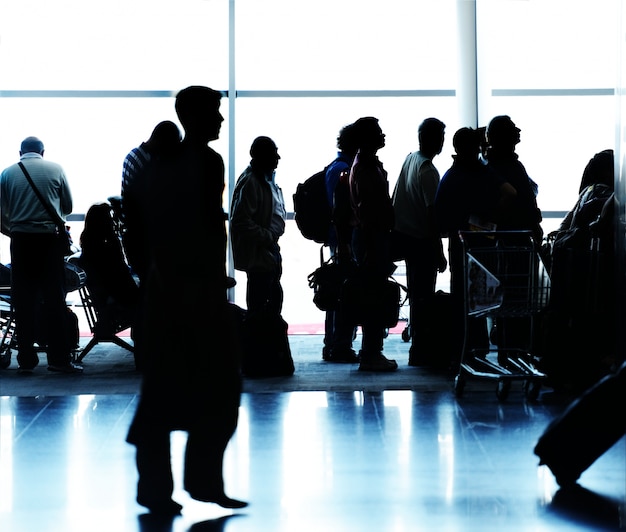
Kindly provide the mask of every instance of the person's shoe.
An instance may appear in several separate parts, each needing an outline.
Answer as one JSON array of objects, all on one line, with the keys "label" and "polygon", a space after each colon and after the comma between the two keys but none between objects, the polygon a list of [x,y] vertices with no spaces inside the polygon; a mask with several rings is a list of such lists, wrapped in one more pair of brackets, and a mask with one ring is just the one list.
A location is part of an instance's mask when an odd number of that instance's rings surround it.
[{"label": "person's shoe", "polygon": [[77,364],[71,363],[66,364],[68,365],[48,365],[48,371],[60,373],[71,374],[83,374],[83,367]]},{"label": "person's shoe", "polygon": [[423,356],[410,356],[408,361],[408,365],[412,367],[425,367],[430,365],[429,361],[428,361],[427,357]]},{"label": "person's shoe", "polygon": [[358,363],[360,359],[359,358],[354,350],[350,348],[340,348],[338,349],[331,349],[327,359],[327,361],[331,362],[340,363]]},{"label": "person's shoe", "polygon": [[182,505],[171,499],[161,500],[145,500],[138,498],[137,500],[138,504],[145,507],[153,514],[168,516],[180,515],[183,507]]},{"label": "person's shoe", "polygon": [[0,356],[0,369],[7,369],[11,364],[11,353],[9,350],[8,352],[1,355]]},{"label": "person's shoe", "polygon": [[548,467],[552,473],[558,485],[562,488],[570,488],[576,486],[578,480],[581,476],[574,472],[567,470],[567,468],[560,466],[555,462],[554,463],[541,459],[539,465],[544,465]]},{"label": "person's shoe", "polygon": [[382,353],[378,353],[373,356],[364,356],[361,353],[360,360],[359,371],[384,372],[389,372],[397,370],[398,366],[397,362],[395,360],[387,359]]},{"label": "person's shoe", "polygon": [[328,346],[324,346],[322,352],[322,360],[325,361],[330,361],[330,349]]},{"label": "person's shoe", "polygon": [[234,499],[229,497],[224,494],[220,494],[215,496],[207,495],[203,495],[194,493],[190,493],[191,498],[203,502],[214,503],[224,508],[231,509],[240,509],[248,506],[247,502]]},{"label": "person's shoe", "polygon": [[20,352],[18,351],[16,359],[18,366],[18,368],[23,369],[23,373],[27,374],[36,368],[39,364],[39,358],[36,352],[37,351],[33,351],[24,349],[24,350]]},{"label": "person's shoe", "polygon": [[17,373],[21,375],[32,375],[34,372],[34,367],[23,366],[19,366],[17,370]]}]

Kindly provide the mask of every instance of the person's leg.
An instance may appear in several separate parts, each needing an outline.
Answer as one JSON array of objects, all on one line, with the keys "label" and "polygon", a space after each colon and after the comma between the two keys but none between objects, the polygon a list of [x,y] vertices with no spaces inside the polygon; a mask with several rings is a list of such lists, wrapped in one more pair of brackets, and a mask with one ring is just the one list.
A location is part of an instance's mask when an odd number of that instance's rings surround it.
[{"label": "person's leg", "polygon": [[326,311],[325,313],[323,346],[322,357],[323,360],[328,361],[330,360],[330,354],[334,341],[334,333],[335,311]]},{"label": "person's leg", "polygon": [[180,512],[182,506],[171,499],[174,485],[171,468],[170,445],[170,434],[167,430],[153,433],[150,439],[141,440],[136,443],[136,462],[138,474],[137,495],[137,502],[141,505],[146,507],[154,513],[176,514]]},{"label": "person's leg", "polygon": [[205,502],[213,502],[225,508],[244,508],[248,503],[228,497],[225,493],[223,475],[223,459],[226,448],[237,426],[238,413],[236,401],[232,397],[232,401],[224,400],[231,405],[220,405],[220,409],[208,420],[200,420],[189,430],[184,459],[184,488],[194,499]]},{"label": "person's leg", "polygon": [[247,276],[246,303],[248,312],[252,313],[257,312],[263,312],[267,309],[271,294],[271,284],[273,275],[269,272],[263,271],[248,271]]},{"label": "person's leg", "polygon": [[13,235],[11,239],[11,301],[15,312],[16,332],[18,347],[17,361],[20,369],[29,371],[38,365],[39,359],[34,346],[37,333],[36,329],[37,319],[36,313],[38,302],[39,284],[39,267],[33,251],[38,245],[36,239],[37,235],[19,233]]},{"label": "person's leg", "polygon": [[137,493],[137,502],[155,513],[174,514],[180,513],[182,506],[171,499],[174,485],[171,467],[170,442],[170,430],[165,421],[169,416],[165,402],[165,394],[158,380],[152,380],[148,377],[144,377],[141,393],[140,400],[128,433],[127,442],[136,447],[136,465],[138,474]]},{"label": "person's leg", "polygon": [[65,276],[63,258],[58,251],[58,244],[52,240],[50,245],[45,247],[41,264],[43,269],[42,284],[44,315],[44,322],[47,332],[47,355],[49,367],[65,368],[71,365],[71,352],[73,340],[70,336],[68,312],[66,303]]},{"label": "person's leg", "polygon": [[355,363],[360,361],[352,346],[353,340],[355,333],[355,326],[353,321],[340,309],[332,313],[333,319],[333,332],[330,356],[331,360],[336,362]]},{"label": "person's leg", "polygon": [[430,332],[423,328],[420,317],[423,313],[428,311],[427,305],[429,300],[434,295],[437,275],[436,260],[436,252],[431,240],[425,239],[414,239],[412,253],[407,256],[407,279],[409,295],[411,332],[411,346],[409,350],[409,365],[418,364],[420,360],[430,357],[434,353],[421,352],[420,345],[420,335],[426,335]]},{"label": "person's leg", "polygon": [[387,372],[396,370],[398,366],[397,361],[386,358],[383,354],[383,347],[385,328],[378,323],[377,320],[370,321],[365,319],[362,328],[362,347],[359,353],[360,362],[359,367],[359,371]]},{"label": "person's leg", "polygon": [[282,272],[282,263],[280,260],[271,274],[268,281],[270,293],[269,294],[268,309],[272,314],[280,315],[282,312],[284,298],[284,294],[281,282]]}]

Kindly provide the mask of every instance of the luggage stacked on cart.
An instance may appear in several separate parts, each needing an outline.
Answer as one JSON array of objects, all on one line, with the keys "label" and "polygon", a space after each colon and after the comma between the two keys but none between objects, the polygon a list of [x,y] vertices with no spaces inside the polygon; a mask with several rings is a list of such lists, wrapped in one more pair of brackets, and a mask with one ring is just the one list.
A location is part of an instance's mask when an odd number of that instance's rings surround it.
[{"label": "luggage stacked on cart", "polygon": [[[463,393],[468,378],[490,379],[496,382],[496,394],[499,400],[507,399],[513,380],[523,382],[523,391],[528,399],[536,399],[545,376],[538,366],[538,360],[532,349],[532,342],[537,315],[547,306],[550,296],[550,279],[530,231],[461,231],[460,236],[464,257],[464,311],[465,317],[464,338],[459,369],[455,381],[455,391],[458,397]],[[477,318],[489,318],[497,324],[496,344],[488,347],[474,345],[470,338],[471,322]]]},{"label": "luggage stacked on cart", "polygon": [[616,313],[612,210],[614,197],[610,194],[593,198],[581,203],[585,210],[578,214],[578,224],[575,219],[570,229],[549,234],[552,290],[550,305],[543,312],[537,342],[537,351],[541,356],[542,368],[547,375],[549,384],[555,389],[573,393],[580,393],[615,368],[618,363],[616,349]]}]

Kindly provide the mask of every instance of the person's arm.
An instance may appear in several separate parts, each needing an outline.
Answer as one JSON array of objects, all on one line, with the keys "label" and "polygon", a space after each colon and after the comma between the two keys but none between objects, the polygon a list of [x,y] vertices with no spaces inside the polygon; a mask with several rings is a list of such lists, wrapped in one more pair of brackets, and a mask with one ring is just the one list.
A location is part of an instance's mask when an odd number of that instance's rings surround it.
[{"label": "person's arm", "polygon": [[6,200],[7,196],[5,182],[6,177],[3,173],[0,177],[0,232],[6,236],[10,236],[9,213],[8,203]]},{"label": "person's arm", "polygon": [[263,207],[260,200],[260,195],[264,192],[260,189],[260,185],[254,182],[255,178],[251,175],[234,194],[231,209],[230,226],[239,234],[242,241],[249,245],[254,246],[258,245],[266,247],[273,245],[279,236],[273,234],[269,229],[261,226],[256,220],[259,215],[259,209]]},{"label": "person's arm", "polygon": [[427,213],[427,230],[429,237],[432,241],[435,248],[437,271],[444,272],[447,267],[447,260],[443,248],[443,244],[436,217],[435,208],[435,199],[440,180],[439,174],[431,161],[430,164],[425,163],[420,170],[420,182],[426,205]]},{"label": "person's arm", "polygon": [[62,170],[60,178],[61,185],[60,192],[60,207],[62,216],[65,217],[72,213],[73,207],[73,200],[69,184],[65,175]]}]

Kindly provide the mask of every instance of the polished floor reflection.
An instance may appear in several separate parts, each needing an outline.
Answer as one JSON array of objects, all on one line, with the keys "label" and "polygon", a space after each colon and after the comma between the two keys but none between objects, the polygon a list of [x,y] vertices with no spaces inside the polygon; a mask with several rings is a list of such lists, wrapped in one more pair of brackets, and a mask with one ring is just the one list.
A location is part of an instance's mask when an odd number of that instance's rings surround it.
[{"label": "polished floor reflection", "polygon": [[[620,528],[626,505],[626,443],[624,438],[581,476],[582,489],[573,494],[559,492],[550,472],[539,465],[531,449],[548,422],[565,406],[560,403],[526,403],[521,395],[499,404],[492,393],[478,392],[458,400],[449,392],[386,391],[382,392],[304,392],[243,394],[239,428],[227,451],[226,486],[228,495],[250,501],[250,507],[236,513],[194,501],[178,488],[174,498],[184,506],[182,515],[167,523],[149,516],[134,502],[136,478],[133,449],[123,441],[137,401],[137,395],[87,395],[56,397],[0,397],[0,529],[4,532],[102,532],[151,531],[302,532],[327,530],[335,532],[616,530]],[[180,487],[181,457],[185,440],[182,433],[173,434],[175,480]]]}]

